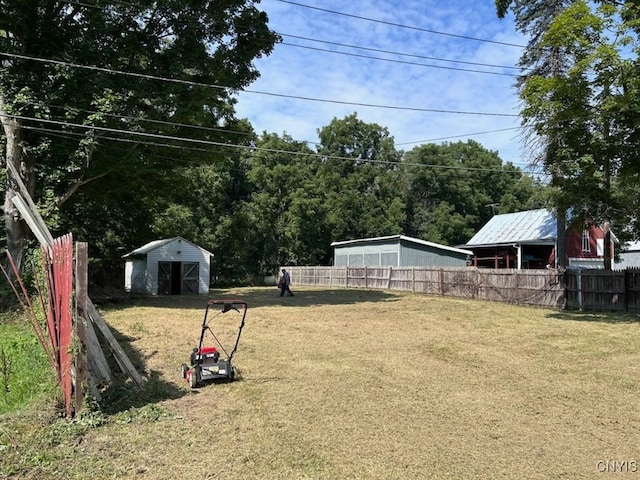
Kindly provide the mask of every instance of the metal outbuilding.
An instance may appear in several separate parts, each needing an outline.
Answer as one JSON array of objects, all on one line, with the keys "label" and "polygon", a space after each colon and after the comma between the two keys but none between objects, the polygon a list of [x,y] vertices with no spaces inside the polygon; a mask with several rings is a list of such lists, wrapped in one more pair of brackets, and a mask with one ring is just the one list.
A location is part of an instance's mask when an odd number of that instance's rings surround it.
[{"label": "metal outbuilding", "polygon": [[465,267],[473,255],[473,251],[443,245],[402,235],[389,236],[334,242],[330,245],[334,248],[334,266],[347,266],[351,267],[366,266],[405,267]]},{"label": "metal outbuilding", "polygon": [[193,243],[179,236],[172,238],[153,241],[124,255],[125,263],[125,291],[139,294],[162,295],[191,294],[205,294],[209,292],[210,278],[210,265],[213,254]]},{"label": "metal outbuilding", "polygon": [[635,269],[640,268],[640,242],[630,242],[623,246],[619,256],[619,260],[615,263],[614,268],[617,269],[622,269],[631,268]]}]

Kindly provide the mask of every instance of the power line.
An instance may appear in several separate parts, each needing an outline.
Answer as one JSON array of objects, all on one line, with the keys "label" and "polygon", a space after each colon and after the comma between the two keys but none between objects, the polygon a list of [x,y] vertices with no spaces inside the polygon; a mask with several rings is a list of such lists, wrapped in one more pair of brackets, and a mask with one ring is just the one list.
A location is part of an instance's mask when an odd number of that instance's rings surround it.
[{"label": "power line", "polygon": [[493,130],[460,135],[456,135],[436,138],[432,139],[418,141],[398,143],[395,145],[397,146],[414,144],[429,143],[456,138],[466,137],[500,132],[504,131],[515,130],[522,128],[523,127],[509,127],[505,128]]},{"label": "power line", "polygon": [[[430,60],[453,63],[472,65],[493,68],[510,69],[522,71],[522,67],[490,64],[460,60],[456,60],[399,52],[390,51],[376,48],[353,45],[290,34],[279,32],[273,32],[278,35],[312,42],[321,43],[337,46],[375,52],[409,57]],[[92,5],[69,0],[65,3],[94,8],[103,8],[98,5]],[[297,47],[313,49],[315,48],[283,42],[280,44]],[[132,7],[138,7],[130,2],[121,1],[116,3]],[[373,59],[390,61],[391,60],[373,57],[363,57]],[[454,35],[444,32],[435,32],[444,35]],[[327,50],[327,52],[348,54],[349,53],[338,52]],[[435,68],[444,68],[431,65],[422,65]],[[478,72],[474,70],[467,70],[471,72]],[[321,49],[316,49],[320,51],[326,51]],[[479,72],[482,73],[490,73],[488,72]]]},{"label": "power line", "polygon": [[[46,123],[55,125],[101,131],[109,133],[122,134],[155,139],[176,141],[211,146],[233,148],[237,149],[299,156],[351,161],[358,160],[366,163],[387,165],[399,167],[416,167],[463,170],[468,171],[505,173],[517,173],[522,176],[526,174],[521,170],[511,172],[496,168],[464,167],[457,165],[447,165],[414,163],[367,159],[330,155],[314,152],[300,152],[260,147],[252,145],[243,145],[187,138],[117,129],[112,128],[79,124],[66,121],[49,120],[40,118],[7,114],[6,117],[27,121]],[[142,143],[131,139],[115,137],[108,137],[107,139],[116,141]],[[164,147],[179,148],[183,147],[164,143],[154,143],[150,145]],[[40,127],[24,126],[28,129],[37,130]],[[66,133],[76,135],[72,132],[61,132],[60,134]],[[202,149],[201,151],[208,152],[209,150]],[[43,131],[48,131],[48,129],[39,129]]]},{"label": "power line", "polygon": [[314,47],[287,43],[281,43],[284,45],[313,50],[317,51],[354,57],[395,63],[409,65],[440,69],[473,73],[478,73],[513,77],[517,77],[517,74],[468,69],[456,67],[444,66],[399,60],[395,59],[389,59],[378,57],[373,57],[365,55],[353,53],[324,49],[318,47]]},{"label": "power line", "polygon": [[[243,89],[242,92],[247,93],[315,102],[346,105],[394,110],[439,113],[480,116],[518,117],[518,114],[463,111],[387,105],[344,101],[303,96],[291,95]],[[150,80],[164,81],[179,84],[224,90],[234,90],[229,87],[213,84],[209,84],[179,79],[175,79],[145,74],[129,72],[101,67],[84,65],[71,62],[67,62],[5,52],[0,52],[1,56],[61,65],[113,74],[128,76]]]},{"label": "power line", "polygon": [[489,43],[520,48],[525,48],[524,45],[479,38],[437,31],[429,29],[401,24],[391,22],[342,12],[322,8],[299,3],[288,0],[276,0],[281,2],[297,6],[333,14],[381,24],[408,29],[434,34],[452,37],[467,40]]},{"label": "power line", "polygon": [[509,66],[459,60],[445,59],[441,58],[408,53],[391,51],[382,49],[341,43],[307,37],[279,32],[275,32],[279,35],[285,37],[289,37],[312,42],[323,43],[336,46],[351,48],[380,53],[430,60],[445,62],[471,65],[496,68],[511,69],[521,71],[522,67],[513,66]]},{"label": "power line", "polygon": [[[150,119],[125,115],[94,111],[92,110],[80,109],[78,112],[94,115],[98,114],[117,119],[123,119],[167,126],[171,127],[190,128],[195,130],[208,132],[209,131],[218,132],[228,134],[247,136],[251,136],[255,133],[250,132],[213,127],[208,127],[161,120]],[[503,132],[503,131],[516,130],[523,128],[528,128],[526,125],[521,127],[511,127],[499,129],[448,136],[409,142],[395,143],[395,147],[407,145],[429,143],[458,138],[465,138],[481,135]],[[296,142],[310,144],[318,146],[322,143],[305,140],[300,140],[292,139]],[[50,105],[49,108],[54,109],[65,109],[65,107],[56,105]]]}]

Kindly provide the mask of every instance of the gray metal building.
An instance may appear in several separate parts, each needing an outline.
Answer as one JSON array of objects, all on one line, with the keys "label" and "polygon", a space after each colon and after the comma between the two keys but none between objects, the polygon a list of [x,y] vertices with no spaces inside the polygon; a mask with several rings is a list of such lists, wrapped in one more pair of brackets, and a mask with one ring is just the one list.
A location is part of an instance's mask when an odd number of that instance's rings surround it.
[{"label": "gray metal building", "polygon": [[443,245],[402,235],[389,236],[334,242],[330,245],[334,248],[334,266],[347,266],[351,267],[366,266],[405,267],[466,267],[473,255],[473,251]]},{"label": "gray metal building", "polygon": [[640,268],[640,242],[630,242],[622,248],[619,257],[619,261],[615,262],[613,269]]}]

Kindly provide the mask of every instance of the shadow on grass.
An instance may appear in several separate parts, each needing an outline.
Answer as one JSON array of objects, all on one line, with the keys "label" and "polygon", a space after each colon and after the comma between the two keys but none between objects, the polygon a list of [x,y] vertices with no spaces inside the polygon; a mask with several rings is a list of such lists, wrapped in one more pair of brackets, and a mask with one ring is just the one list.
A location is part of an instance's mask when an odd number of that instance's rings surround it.
[{"label": "shadow on grass", "polygon": [[112,382],[102,394],[101,407],[105,413],[114,414],[133,408],[138,408],[158,403],[167,400],[180,398],[188,393],[171,382],[163,380],[160,372],[153,370],[147,373],[146,364],[146,356],[140,351],[132,346],[132,342],[136,340],[135,338],[124,334],[110,326],[110,331],[135,369],[146,380],[142,386],[137,385],[128,375],[122,372],[113,356],[108,353],[108,348],[103,344],[103,349],[107,357],[112,374]]},{"label": "shadow on grass", "polygon": [[[302,308],[321,305],[352,305],[364,302],[378,302],[397,301],[398,297],[388,292],[367,290],[327,289],[302,288],[294,291],[294,296],[279,297],[279,289],[273,287],[249,287],[241,288],[211,290],[208,295],[141,296],[99,306],[106,311],[117,311],[137,307],[172,308],[187,310],[192,309],[196,311],[195,315],[200,319],[204,312],[208,301],[214,299],[227,299],[245,301],[250,312],[252,308],[273,306]],[[145,354],[134,347],[135,337],[126,335],[109,325],[112,334],[138,373],[146,372],[144,385],[141,389],[134,381],[121,371],[105,342],[101,342],[109,362],[114,378],[112,382],[103,394],[101,405],[104,413],[115,414],[133,408],[138,408],[155,404],[167,400],[177,399],[194,392],[181,388],[174,383],[163,380],[161,372],[155,371],[147,372],[146,364],[150,354]]]},{"label": "shadow on grass", "polygon": [[338,289],[328,289],[304,287],[293,289],[294,296],[279,297],[279,289],[273,287],[252,287],[210,290],[207,295],[142,296],[129,298],[118,302],[101,305],[103,309],[112,311],[125,309],[133,306],[140,307],[174,308],[181,309],[194,309],[204,311],[208,301],[214,299],[221,300],[226,299],[245,301],[249,308],[276,306],[280,307],[287,306],[301,308],[326,304],[331,305],[352,305],[363,302],[397,301],[397,296],[387,291],[380,290]]},{"label": "shadow on grass", "polygon": [[549,318],[566,321],[576,321],[597,323],[620,324],[640,323],[640,316],[638,313],[622,312],[588,312],[573,310],[566,310],[552,313],[546,316]]}]

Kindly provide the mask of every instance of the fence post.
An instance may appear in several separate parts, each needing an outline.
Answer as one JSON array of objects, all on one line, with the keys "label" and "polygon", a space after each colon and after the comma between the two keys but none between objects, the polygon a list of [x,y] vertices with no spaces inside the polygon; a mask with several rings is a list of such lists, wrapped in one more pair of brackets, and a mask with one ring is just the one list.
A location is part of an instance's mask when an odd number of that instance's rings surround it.
[{"label": "fence post", "polygon": [[624,311],[627,312],[629,311],[628,306],[628,297],[629,297],[627,285],[628,286],[627,278],[628,280],[628,269],[625,268],[623,279],[624,305]]},{"label": "fence post", "polygon": [[392,267],[389,267],[389,272],[388,276],[387,289],[390,290],[391,288],[391,283]]},{"label": "fence post", "polygon": [[576,277],[577,300],[579,310],[582,310],[582,282],[581,269],[578,269],[578,271]]},{"label": "fence post", "polygon": [[76,261],[75,270],[76,292],[76,331],[79,341],[79,347],[76,352],[75,362],[76,366],[75,375],[75,404],[74,413],[80,412],[86,393],[88,360],[87,362],[87,345],[88,341],[87,336],[86,322],[88,317],[87,305],[88,295],[88,244],[85,242],[76,242]]},{"label": "fence post", "polygon": [[415,293],[415,267],[412,267],[412,292]]}]

